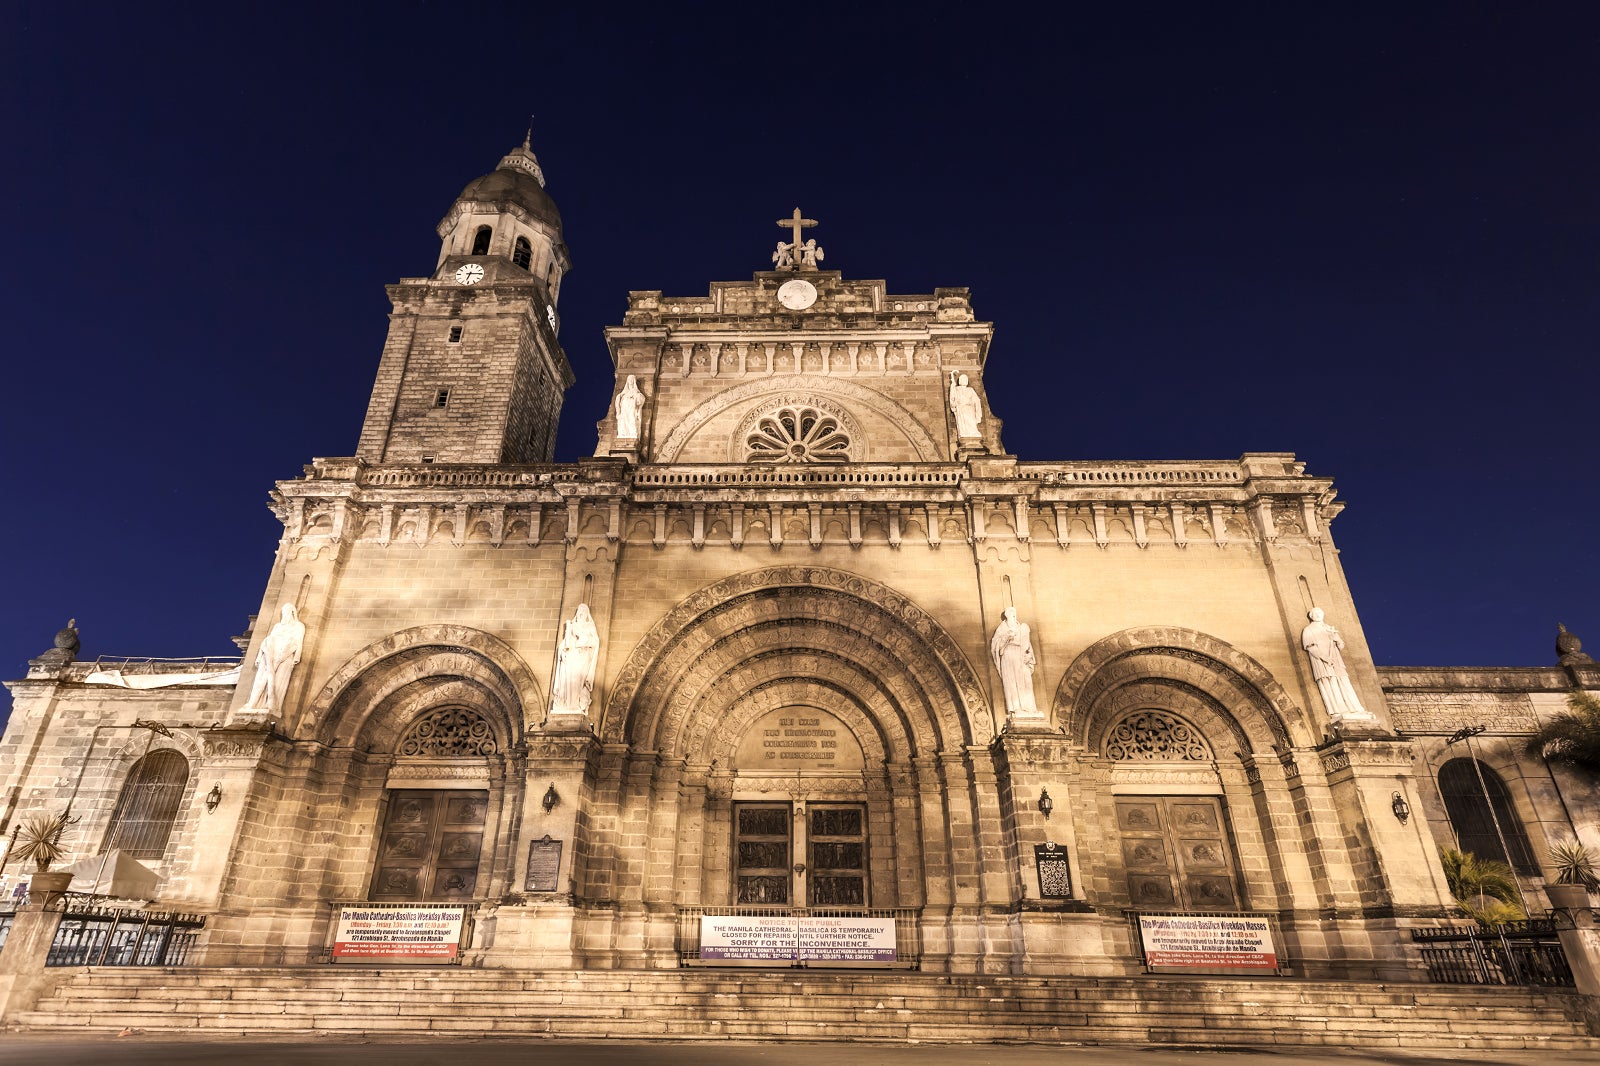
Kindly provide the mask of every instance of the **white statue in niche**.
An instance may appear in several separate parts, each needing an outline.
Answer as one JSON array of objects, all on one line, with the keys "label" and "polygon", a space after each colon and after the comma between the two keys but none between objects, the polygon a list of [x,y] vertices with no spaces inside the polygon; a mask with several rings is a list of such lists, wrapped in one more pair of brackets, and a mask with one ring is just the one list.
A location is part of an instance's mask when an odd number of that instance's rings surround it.
[{"label": "white statue in niche", "polygon": [[282,607],[280,620],[274,625],[260,647],[255,662],[256,670],[249,698],[243,710],[265,712],[278,711],[282,709],[285,694],[292,672],[301,659],[306,625],[299,620],[294,605],[286,602]]},{"label": "white statue in niche", "polygon": [[1302,630],[1301,643],[1309,654],[1313,675],[1330,718],[1335,721],[1356,719],[1369,720],[1374,716],[1364,709],[1350,681],[1341,651],[1345,643],[1336,628],[1324,621],[1324,611],[1320,608],[1313,608],[1308,612],[1309,624]]},{"label": "white statue in niche", "polygon": [[599,644],[598,632],[587,604],[579,604],[572,619],[564,623],[557,665],[552,686],[551,713],[586,714],[591,701]]},{"label": "white statue in niche", "polygon": [[617,398],[615,406],[616,418],[616,439],[621,440],[635,440],[639,437],[640,427],[640,416],[645,399],[637,384],[635,375],[629,374],[623,389]]},{"label": "white statue in niche", "polygon": [[1002,620],[993,635],[990,646],[992,658],[1001,678],[1008,719],[1042,719],[1034,698],[1033,677],[1036,660],[1031,644],[1030,626],[1018,620],[1015,607],[1006,607]]},{"label": "white statue in niche", "polygon": [[981,402],[977,393],[968,383],[968,378],[965,374],[958,375],[952,370],[949,397],[949,407],[955,418],[958,438],[965,439],[979,438],[982,415]]}]

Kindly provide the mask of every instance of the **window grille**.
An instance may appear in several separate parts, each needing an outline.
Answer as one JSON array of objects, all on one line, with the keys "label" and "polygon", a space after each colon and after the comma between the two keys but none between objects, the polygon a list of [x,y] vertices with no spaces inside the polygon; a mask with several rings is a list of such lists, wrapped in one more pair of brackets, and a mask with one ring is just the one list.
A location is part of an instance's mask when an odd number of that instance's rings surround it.
[{"label": "window grille", "polygon": [[182,755],[170,749],[163,749],[147,755],[134,765],[124,785],[112,818],[103,850],[121,849],[133,858],[161,860],[164,856],[188,777],[188,762]]},{"label": "window grille", "polygon": [[516,237],[512,259],[515,265],[526,270],[530,268],[531,262],[531,243],[524,237]]},{"label": "window grille", "polygon": [[[1538,872],[1525,831],[1512,807],[1509,794],[1502,780],[1494,770],[1480,762],[1475,769],[1473,759],[1464,757],[1451,760],[1441,768],[1438,779],[1440,792],[1460,850],[1480,858],[1507,862],[1519,872],[1530,874]],[[1496,831],[1495,817],[1498,817],[1500,833]],[[1501,833],[1506,845],[1501,847]]]}]

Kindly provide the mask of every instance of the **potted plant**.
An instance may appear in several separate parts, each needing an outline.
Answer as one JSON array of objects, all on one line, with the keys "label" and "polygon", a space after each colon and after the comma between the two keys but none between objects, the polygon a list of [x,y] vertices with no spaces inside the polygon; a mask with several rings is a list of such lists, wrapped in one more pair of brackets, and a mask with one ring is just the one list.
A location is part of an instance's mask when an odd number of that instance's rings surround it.
[{"label": "potted plant", "polygon": [[1551,860],[1557,876],[1546,885],[1546,894],[1555,909],[1581,909],[1589,907],[1589,892],[1600,888],[1600,876],[1596,872],[1593,857],[1584,844],[1574,840],[1557,843],[1551,850]]},{"label": "potted plant", "polygon": [[1480,859],[1471,853],[1449,848],[1441,848],[1440,855],[1447,882],[1461,912],[1486,928],[1526,918],[1512,869],[1506,864],[1496,860]]},{"label": "potted plant", "polygon": [[23,862],[31,861],[36,868],[29,885],[29,895],[41,899],[64,892],[74,876],[69,872],[50,872],[50,867],[65,856],[66,850],[61,843],[62,834],[74,821],[65,812],[53,815],[37,815],[22,825],[17,834],[13,857]]}]

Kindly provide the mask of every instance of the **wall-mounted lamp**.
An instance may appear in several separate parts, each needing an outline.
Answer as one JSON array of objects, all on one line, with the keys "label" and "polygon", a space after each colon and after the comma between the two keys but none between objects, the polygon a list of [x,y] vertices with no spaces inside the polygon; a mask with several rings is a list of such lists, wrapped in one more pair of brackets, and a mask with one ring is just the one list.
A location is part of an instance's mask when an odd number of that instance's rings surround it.
[{"label": "wall-mounted lamp", "polygon": [[1401,824],[1406,824],[1411,814],[1411,810],[1407,801],[1400,792],[1394,792],[1391,805],[1394,815]]},{"label": "wall-mounted lamp", "polygon": [[543,811],[547,814],[560,803],[560,797],[552,781],[543,797],[542,802]]},{"label": "wall-mounted lamp", "polygon": [[220,787],[220,782],[214,784],[212,788],[205,797],[204,801],[208,813],[213,812],[221,802],[222,798],[222,793]]},{"label": "wall-mounted lamp", "polygon": [[1053,810],[1054,804],[1047,790],[1042,787],[1037,803],[1038,809],[1043,815],[1048,820]]}]

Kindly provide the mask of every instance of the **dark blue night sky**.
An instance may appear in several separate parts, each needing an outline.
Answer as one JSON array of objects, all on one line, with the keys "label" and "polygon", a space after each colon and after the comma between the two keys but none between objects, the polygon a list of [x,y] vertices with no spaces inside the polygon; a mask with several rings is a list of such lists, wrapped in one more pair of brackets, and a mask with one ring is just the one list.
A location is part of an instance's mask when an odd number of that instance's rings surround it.
[{"label": "dark blue night sky", "polygon": [[1384,664],[1551,664],[1558,619],[1600,651],[1600,494],[1595,490],[1600,184],[1600,13],[1592,4],[1448,5],[1059,5],[1047,14],[934,4],[630,8],[614,5],[419,5],[9,5],[0,37],[5,157],[0,188],[10,252],[0,262],[6,380],[0,496],[0,668],[18,678],[70,615],[80,620],[84,655],[225,655],[260,600],[279,529],[265,494],[312,457],[352,454],[387,323],[384,284],[433,269],[436,224],[459,189],[521,140],[528,116],[575,264],[562,293],[562,339],[580,381],[568,395],[557,457],[589,453],[611,386],[601,328],[620,320],[629,288],[692,295],[766,267],[779,217],[804,207],[833,268],[910,293],[970,285],[979,315],[998,324],[986,382],[1008,449],[1026,459],[1232,458],[1247,450],[1289,450],[1335,481],[1349,508],[1333,527],[1375,655]]}]

